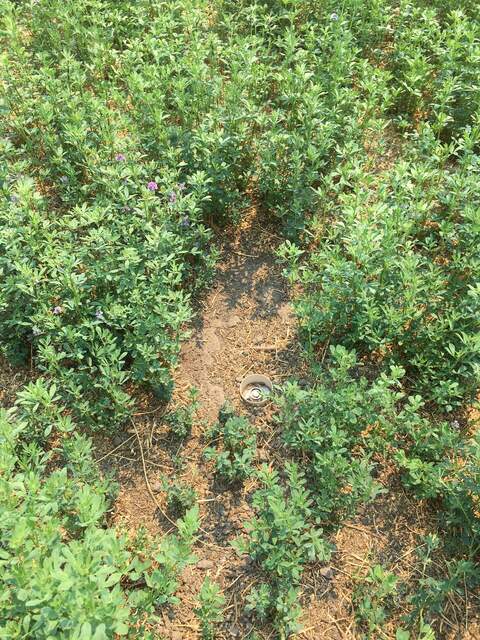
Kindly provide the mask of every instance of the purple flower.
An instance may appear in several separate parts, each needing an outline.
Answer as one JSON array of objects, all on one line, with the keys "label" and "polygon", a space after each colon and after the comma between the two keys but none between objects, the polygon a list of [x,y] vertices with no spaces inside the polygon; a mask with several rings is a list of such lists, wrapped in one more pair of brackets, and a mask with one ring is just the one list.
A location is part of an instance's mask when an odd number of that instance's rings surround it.
[{"label": "purple flower", "polygon": [[55,306],[53,309],[52,313],[55,315],[59,315],[63,313],[63,308],[60,306]]},{"label": "purple flower", "polygon": [[176,193],[172,191],[169,195],[169,202],[172,204],[176,203],[177,197]]},{"label": "purple flower", "polygon": [[36,337],[40,336],[42,332],[41,331],[37,326],[34,326],[32,330],[32,333],[34,337]]},{"label": "purple flower", "polygon": [[68,182],[68,177],[64,175],[60,177],[60,180],[63,184],[67,184]]},{"label": "purple flower", "polygon": [[147,185],[147,189],[153,192],[157,190],[158,190],[158,184],[154,181],[149,181]]},{"label": "purple flower", "polygon": [[337,13],[335,12],[334,12],[330,15],[330,19],[333,21],[338,21],[339,17]]},{"label": "purple flower", "polygon": [[185,190],[186,188],[186,186],[184,182],[178,184],[178,190],[181,192]]},{"label": "purple flower", "polygon": [[190,222],[188,216],[184,216],[186,217],[183,217],[180,224],[181,224],[181,226],[185,228],[190,226]]},{"label": "purple flower", "polygon": [[126,156],[122,153],[117,153],[115,156],[115,160],[119,162],[123,162],[126,160]]},{"label": "purple flower", "polygon": [[19,198],[18,195],[14,194],[11,196],[10,197],[10,201],[13,203],[17,203],[19,202]]},{"label": "purple flower", "polygon": [[103,320],[104,319],[104,315],[102,310],[101,309],[97,309],[95,313],[95,317],[99,320]]}]

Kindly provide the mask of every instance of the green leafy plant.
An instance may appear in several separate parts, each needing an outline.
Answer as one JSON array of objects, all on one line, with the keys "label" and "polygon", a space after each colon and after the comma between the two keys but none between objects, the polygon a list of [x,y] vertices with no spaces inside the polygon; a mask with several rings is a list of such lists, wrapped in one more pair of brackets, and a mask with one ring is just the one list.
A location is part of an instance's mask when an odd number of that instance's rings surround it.
[{"label": "green leafy plant", "polygon": [[188,484],[178,481],[171,482],[167,482],[166,486],[167,506],[169,511],[178,515],[183,515],[186,511],[194,506],[197,499],[197,495],[195,489]]},{"label": "green leafy plant", "polygon": [[204,454],[207,460],[214,460],[217,474],[228,482],[242,481],[251,475],[253,471],[253,462],[256,455],[256,430],[246,417],[235,415],[229,406],[225,406],[220,410],[219,420],[209,433],[210,438],[221,438],[223,448],[206,447]]},{"label": "green leafy plant", "polygon": [[[353,377],[353,370],[357,365],[356,355],[339,346],[331,349],[332,367],[319,381],[317,385],[303,390],[296,382],[287,383],[278,399],[279,413],[277,420],[282,427],[285,444],[297,456],[308,462],[304,471],[314,495],[316,515],[332,524],[335,519],[340,520],[353,514],[357,505],[373,499],[381,490],[373,477],[373,465],[369,459],[369,450],[381,449],[385,440],[394,432],[395,406],[401,395],[396,388],[402,374],[401,370],[392,370],[390,377],[383,375],[372,385],[363,377]],[[352,453],[356,447],[357,454]]]},{"label": "green leafy plant", "polygon": [[223,608],[225,604],[225,597],[222,593],[220,587],[207,576],[203,582],[198,596],[199,604],[195,611],[200,621],[202,639],[207,640],[213,640],[215,636],[214,626],[223,620]]},{"label": "green leafy plant", "polygon": [[191,432],[194,418],[199,406],[197,399],[198,395],[198,390],[193,387],[190,391],[190,400],[187,405],[178,407],[165,415],[164,419],[174,437],[181,439],[187,437]]},{"label": "green leafy plant", "polygon": [[387,571],[380,565],[375,565],[369,569],[367,575],[359,579],[352,596],[355,615],[356,619],[360,626],[366,629],[366,634],[368,638],[374,637],[375,632],[383,626],[388,616],[388,610],[396,593],[398,579],[394,574]]},{"label": "green leafy plant", "polygon": [[49,382],[42,378],[38,378],[35,382],[31,382],[18,392],[16,404],[20,418],[28,425],[23,433],[24,438],[32,439],[39,443],[45,443],[52,434],[56,432],[67,433],[73,430],[74,426],[71,419],[61,408],[58,402],[60,398],[56,385]]},{"label": "green leafy plant", "polygon": [[[370,356],[373,362],[386,366],[393,364],[402,366],[418,391],[449,409],[474,396],[480,377],[478,258],[478,208],[472,204],[478,200],[477,157],[474,150],[478,142],[478,127],[466,130],[463,137],[448,147],[437,141],[427,126],[419,134],[417,143],[409,146],[409,160],[402,159],[375,182],[363,171],[356,173],[352,186],[339,194],[332,222],[318,247],[309,252],[305,260],[301,249],[287,245],[280,253],[290,266],[288,272],[292,282],[300,282],[304,291],[295,304],[308,352],[313,362],[321,358],[326,343],[343,345]],[[456,165],[449,168],[447,161],[454,154],[459,157]],[[330,192],[328,182],[326,188],[319,191],[319,199]]]},{"label": "green leafy plant", "polygon": [[[183,514],[175,534],[156,542],[144,533],[131,541],[106,525],[115,483],[98,471],[89,439],[72,433],[76,426],[97,430],[116,428],[131,417],[138,391],[151,392],[166,405],[173,393],[172,375],[198,293],[210,282],[217,255],[215,241],[252,203],[260,224],[273,222],[288,240],[278,252],[292,288],[311,386],[288,382],[277,399],[276,425],[282,456],[260,472],[249,536],[238,548],[250,554],[265,577],[249,592],[246,609],[261,620],[273,622],[281,639],[298,630],[302,570],[309,561],[328,558],[330,533],[383,490],[375,475],[386,463],[412,495],[432,505],[439,531],[438,552],[449,557],[443,573],[425,565],[409,605],[414,615],[398,633],[428,639],[448,596],[475,584],[480,529],[479,438],[465,419],[465,406],[476,398],[480,377],[480,258],[479,103],[480,8],[470,0],[330,0],[194,1],[153,3],[146,0],[0,1],[0,353],[14,363],[31,367],[33,381],[20,391],[13,412],[2,413],[0,459],[1,561],[0,638],[151,636],[144,624],[159,606],[175,605],[178,573],[191,561],[199,518],[192,489],[172,477],[166,484],[169,508]],[[223,481],[234,484],[255,476],[256,434],[254,426],[227,407],[221,411],[206,455]],[[394,597],[388,573],[375,569],[357,600],[359,622],[368,633],[377,633]],[[164,416],[173,437],[183,439],[190,434],[198,403],[192,401]],[[219,607],[215,585],[205,583],[199,612],[209,635]],[[427,555],[438,551],[430,540]]]},{"label": "green leafy plant", "polygon": [[29,424],[2,409],[0,413],[0,507],[2,514],[0,529],[2,543],[0,554],[2,598],[0,604],[0,637],[7,639],[22,638],[46,639],[58,635],[72,637],[111,638],[128,635],[131,630],[142,633],[143,623],[159,604],[175,601],[176,577],[183,567],[194,559],[190,551],[199,524],[198,510],[191,510],[177,523],[178,535],[164,537],[154,560],[145,560],[131,550],[128,539],[113,528],[105,528],[112,488],[110,482],[102,480],[90,457],[90,442],[80,435],[63,443],[62,453],[66,464],[50,471],[53,452],[44,453],[34,441],[26,446],[21,443]]},{"label": "green leafy plant", "polygon": [[314,515],[312,495],[306,487],[306,480],[295,464],[287,463],[285,468],[286,478],[286,487],[282,486],[277,472],[263,466],[258,474],[263,487],[254,494],[253,505],[257,512],[255,517],[245,525],[248,533],[248,539],[236,539],[234,546],[239,553],[248,553],[253,560],[257,562],[268,577],[268,581],[255,587],[249,594],[247,609],[262,619],[272,618],[279,634],[282,639],[299,629],[298,620],[301,610],[298,604],[299,586],[304,565],[315,560],[326,561],[330,556],[330,546],[322,536],[322,531]]}]

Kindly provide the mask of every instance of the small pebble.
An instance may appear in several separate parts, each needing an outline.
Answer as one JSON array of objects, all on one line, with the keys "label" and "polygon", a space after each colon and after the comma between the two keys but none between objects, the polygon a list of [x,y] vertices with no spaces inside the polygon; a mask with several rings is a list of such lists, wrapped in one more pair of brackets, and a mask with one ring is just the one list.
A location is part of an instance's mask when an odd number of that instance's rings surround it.
[{"label": "small pebble", "polygon": [[227,320],[226,325],[228,328],[232,328],[239,324],[240,323],[240,319],[239,316],[235,315],[233,316]]},{"label": "small pebble", "polygon": [[331,567],[324,567],[320,569],[320,573],[322,576],[323,577],[327,579],[331,579],[333,576],[333,568]]},{"label": "small pebble", "polygon": [[196,566],[199,569],[206,570],[214,568],[215,565],[213,561],[206,559],[199,561]]},{"label": "small pebble", "polygon": [[257,451],[257,457],[259,461],[268,461],[269,458],[268,451],[262,448],[259,448]]}]

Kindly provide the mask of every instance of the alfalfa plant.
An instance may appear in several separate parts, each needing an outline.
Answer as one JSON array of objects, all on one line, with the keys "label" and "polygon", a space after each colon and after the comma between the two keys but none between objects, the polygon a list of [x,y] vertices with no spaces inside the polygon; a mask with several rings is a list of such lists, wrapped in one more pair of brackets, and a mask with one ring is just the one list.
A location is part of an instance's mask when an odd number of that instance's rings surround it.
[{"label": "alfalfa plant", "polygon": [[243,481],[253,473],[253,464],[256,454],[256,446],[257,440],[255,427],[246,417],[237,415],[230,406],[225,406],[220,409],[218,422],[212,428],[209,433],[209,437],[216,439],[220,445],[207,447],[204,453],[206,459],[215,461],[215,469],[218,476],[231,483]]},{"label": "alfalfa plant", "polygon": [[198,597],[198,605],[195,612],[200,621],[201,633],[202,640],[214,640],[215,636],[215,625],[223,620],[223,609],[225,605],[225,598],[219,586],[207,576],[203,582]]}]

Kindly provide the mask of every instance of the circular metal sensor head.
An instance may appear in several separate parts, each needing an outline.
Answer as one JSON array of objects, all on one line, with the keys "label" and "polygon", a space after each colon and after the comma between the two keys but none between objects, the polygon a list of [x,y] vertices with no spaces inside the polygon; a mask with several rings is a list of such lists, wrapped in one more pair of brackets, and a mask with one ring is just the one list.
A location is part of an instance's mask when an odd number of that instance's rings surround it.
[{"label": "circular metal sensor head", "polygon": [[242,398],[246,403],[257,406],[262,406],[267,403],[272,391],[273,387],[271,380],[268,377],[261,374],[250,374],[245,377],[240,384],[240,394]]}]

